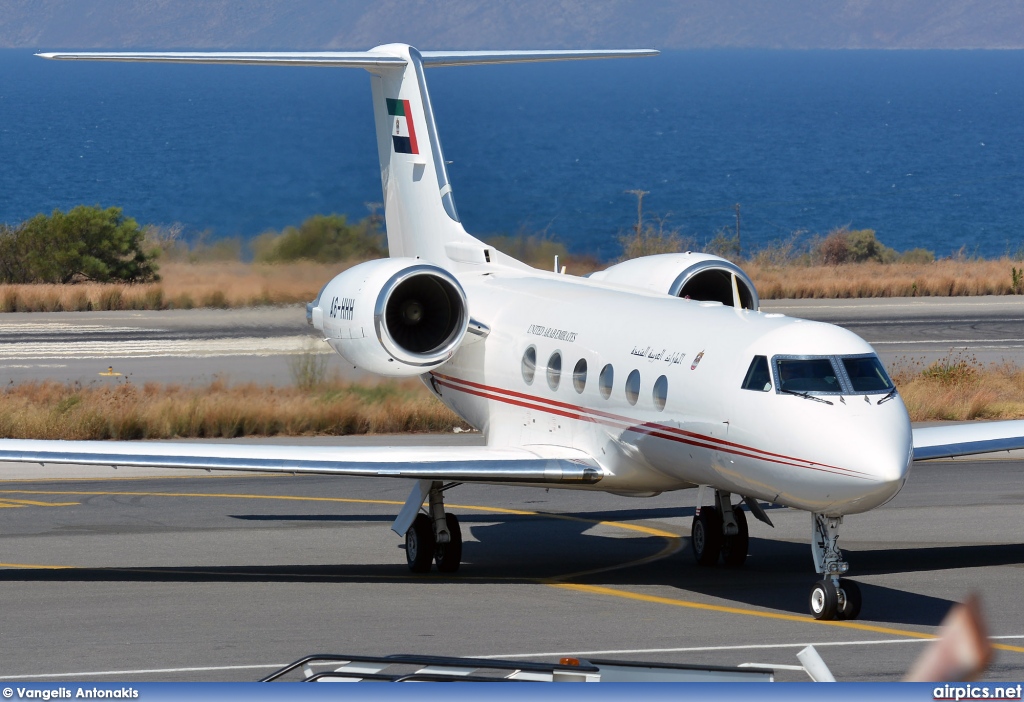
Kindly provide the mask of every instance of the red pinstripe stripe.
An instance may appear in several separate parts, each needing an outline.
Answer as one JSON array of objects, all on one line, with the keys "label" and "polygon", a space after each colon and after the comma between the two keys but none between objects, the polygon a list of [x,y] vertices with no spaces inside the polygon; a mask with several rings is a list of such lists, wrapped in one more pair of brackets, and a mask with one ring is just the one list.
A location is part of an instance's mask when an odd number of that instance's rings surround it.
[{"label": "red pinstripe stripe", "polygon": [[[581,421],[601,423],[630,431],[701,448],[716,450],[726,453],[789,466],[867,479],[862,473],[848,469],[786,456],[668,426],[650,422],[638,425],[629,418],[541,397],[494,387],[438,373],[430,373],[440,386],[476,396]],[[595,416],[605,420],[600,422]]]},{"label": "red pinstripe stripe", "polygon": [[[437,377],[490,392],[513,396],[537,403],[542,403],[582,413],[594,415],[633,426],[635,422],[630,418],[536,396],[486,385],[437,373],[432,373]],[[721,439],[706,436],[685,430],[655,423],[648,423],[645,425],[656,429],[700,440],[731,447],[743,451],[750,451],[764,456],[787,461],[798,461],[806,464],[819,466],[838,471],[863,474],[858,471],[779,454]]]}]

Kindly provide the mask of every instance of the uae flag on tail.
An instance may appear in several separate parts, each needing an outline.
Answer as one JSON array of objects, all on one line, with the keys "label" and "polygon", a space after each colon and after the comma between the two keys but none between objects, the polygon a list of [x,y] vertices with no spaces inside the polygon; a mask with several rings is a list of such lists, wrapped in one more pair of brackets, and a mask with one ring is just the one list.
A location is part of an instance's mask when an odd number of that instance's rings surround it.
[{"label": "uae flag on tail", "polygon": [[417,140],[413,123],[410,101],[386,98],[387,108],[392,127],[391,132],[395,153],[418,154]]}]

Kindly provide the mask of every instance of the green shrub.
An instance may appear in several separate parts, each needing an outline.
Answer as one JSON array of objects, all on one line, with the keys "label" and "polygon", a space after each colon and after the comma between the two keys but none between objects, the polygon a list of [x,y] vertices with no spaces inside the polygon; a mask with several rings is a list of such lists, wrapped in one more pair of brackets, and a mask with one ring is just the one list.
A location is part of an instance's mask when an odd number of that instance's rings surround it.
[{"label": "green shrub", "polygon": [[899,257],[896,251],[878,241],[874,230],[868,229],[851,231],[844,226],[831,232],[814,246],[814,257],[826,265],[872,261],[883,263],[892,263]]},{"label": "green shrub", "polygon": [[66,213],[56,210],[50,216],[38,215],[16,227],[0,226],[0,283],[70,283],[84,281],[137,283],[158,279],[154,262],[156,251],[143,251],[143,231],[134,219],[124,217],[121,209],[78,206]]},{"label": "green shrub", "polygon": [[336,215],[318,215],[308,218],[298,227],[288,227],[280,233],[268,232],[261,235],[253,241],[252,245],[255,261],[270,263],[293,261],[304,259],[325,263],[382,257],[386,254],[386,246],[378,217],[368,217],[353,225],[348,224],[346,216]]},{"label": "green shrub", "polygon": [[739,236],[735,234],[730,234],[728,229],[720,229],[702,248],[703,252],[724,258],[729,260],[736,261],[740,259],[741,251],[741,244]]}]

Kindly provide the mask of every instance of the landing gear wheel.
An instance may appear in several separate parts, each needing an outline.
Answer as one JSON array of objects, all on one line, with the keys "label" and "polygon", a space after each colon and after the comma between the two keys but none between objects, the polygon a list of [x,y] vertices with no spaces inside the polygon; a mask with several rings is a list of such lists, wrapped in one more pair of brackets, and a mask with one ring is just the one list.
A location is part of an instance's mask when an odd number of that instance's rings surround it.
[{"label": "landing gear wheel", "polygon": [[436,544],[431,520],[427,515],[420,513],[416,517],[412,525],[406,533],[406,554],[408,566],[412,572],[421,573],[430,571],[431,566],[436,549]]},{"label": "landing gear wheel", "polygon": [[446,544],[437,544],[434,559],[440,572],[450,573],[455,572],[460,568],[463,544],[459,521],[456,515],[447,512],[446,516],[446,523],[450,536],[450,541]]},{"label": "landing gear wheel", "polygon": [[697,564],[705,566],[712,566],[716,564],[720,556],[722,544],[722,519],[715,507],[702,507],[699,514],[694,516],[691,531],[691,545]]},{"label": "landing gear wheel", "polygon": [[862,602],[862,597],[860,589],[857,583],[851,580],[840,580],[840,586],[845,596],[843,605],[837,609],[837,615],[839,619],[852,620],[858,617],[861,610]]},{"label": "landing gear wheel", "polygon": [[815,619],[822,620],[832,620],[836,618],[838,605],[838,595],[836,589],[831,580],[822,580],[815,583],[811,588],[809,600],[810,608],[811,612]]},{"label": "landing gear wheel", "polygon": [[735,567],[741,566],[746,560],[749,542],[749,532],[745,512],[738,506],[732,506],[733,514],[738,527],[738,534],[723,537],[722,550],[723,561],[726,566]]}]

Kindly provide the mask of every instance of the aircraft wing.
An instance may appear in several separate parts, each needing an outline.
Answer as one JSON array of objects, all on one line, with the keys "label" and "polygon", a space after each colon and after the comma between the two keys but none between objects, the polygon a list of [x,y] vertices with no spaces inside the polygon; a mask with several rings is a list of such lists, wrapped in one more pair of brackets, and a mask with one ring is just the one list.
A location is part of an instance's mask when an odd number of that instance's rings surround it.
[{"label": "aircraft wing", "polygon": [[1024,420],[980,422],[952,425],[915,428],[913,432],[913,460],[922,460],[953,457],[1020,449],[1024,449]]},{"label": "aircraft wing", "polygon": [[183,442],[21,440],[0,440],[0,462],[148,467],[188,469],[249,471],[289,474],[319,474],[466,482],[566,484],[594,484],[602,478],[602,471],[595,461],[581,452],[554,446],[538,446],[532,450],[523,448],[451,447],[346,447]]}]

